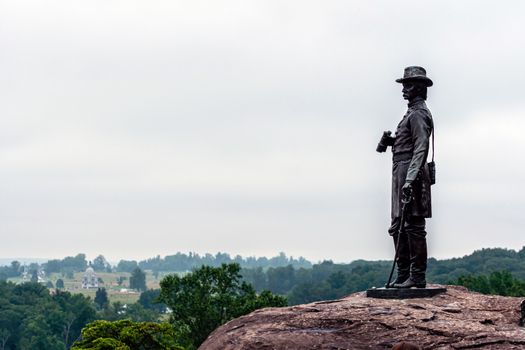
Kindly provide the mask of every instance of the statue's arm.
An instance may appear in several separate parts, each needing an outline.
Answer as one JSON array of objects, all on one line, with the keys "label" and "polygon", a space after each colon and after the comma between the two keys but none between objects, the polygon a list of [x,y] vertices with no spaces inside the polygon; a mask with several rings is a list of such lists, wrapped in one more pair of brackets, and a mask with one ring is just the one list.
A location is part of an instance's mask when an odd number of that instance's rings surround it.
[{"label": "statue's arm", "polygon": [[412,138],[414,145],[413,155],[407,172],[406,183],[412,183],[416,178],[420,170],[426,162],[429,149],[429,138],[431,134],[432,126],[432,122],[430,117],[426,111],[422,110],[416,110],[410,117],[410,123]]}]

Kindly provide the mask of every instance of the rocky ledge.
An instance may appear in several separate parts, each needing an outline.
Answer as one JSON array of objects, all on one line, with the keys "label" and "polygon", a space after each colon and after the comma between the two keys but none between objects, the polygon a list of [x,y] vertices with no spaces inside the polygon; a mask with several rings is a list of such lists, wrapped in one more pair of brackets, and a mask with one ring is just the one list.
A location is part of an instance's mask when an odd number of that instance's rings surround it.
[{"label": "rocky ledge", "polygon": [[[263,309],[233,320],[215,330],[201,346],[199,350],[262,349],[267,350],[300,349],[391,349],[397,344],[396,349],[525,349],[525,328],[517,325],[521,317],[520,308],[521,298],[482,295],[457,286],[446,286],[447,292],[431,298],[427,298],[396,300],[367,298],[363,291],[338,300],[324,301],[284,308],[273,308]],[[414,343],[417,347],[399,346],[402,342]]]}]

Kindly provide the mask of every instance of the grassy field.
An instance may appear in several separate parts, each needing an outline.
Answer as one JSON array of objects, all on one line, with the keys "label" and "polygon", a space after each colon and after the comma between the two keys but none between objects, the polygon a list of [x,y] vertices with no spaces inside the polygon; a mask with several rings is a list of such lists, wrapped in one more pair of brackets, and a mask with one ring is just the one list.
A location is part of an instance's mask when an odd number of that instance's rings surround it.
[{"label": "grassy field", "polygon": [[[106,288],[110,302],[120,302],[126,304],[134,303],[139,299],[140,293],[129,289],[129,281],[130,273],[118,272],[111,273],[103,272],[97,272],[96,275],[99,280],[99,287]],[[82,280],[85,272],[78,272],[68,277],[58,273],[53,273],[47,277],[46,282],[51,281],[56,287],[56,281],[61,278],[64,282],[65,290],[72,293],[81,293],[94,299],[97,288],[86,289],[82,288]],[[159,284],[161,279],[169,273],[160,273],[156,278],[151,271],[146,270],[146,284],[148,289],[156,289],[160,288]],[[8,279],[15,283],[20,283],[24,282],[21,277]],[[123,276],[124,280],[120,285],[118,281]]]}]

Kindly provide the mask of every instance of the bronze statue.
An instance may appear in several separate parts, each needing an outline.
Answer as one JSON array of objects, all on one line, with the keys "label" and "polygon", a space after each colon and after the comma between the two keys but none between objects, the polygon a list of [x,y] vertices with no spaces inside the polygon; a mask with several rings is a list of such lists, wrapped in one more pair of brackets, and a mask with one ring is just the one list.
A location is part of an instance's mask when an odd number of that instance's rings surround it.
[{"label": "bronze statue", "polygon": [[[388,231],[393,238],[396,249],[397,277],[394,282],[386,286],[396,288],[426,288],[427,251],[425,226],[427,218],[431,218],[431,195],[430,186],[435,182],[433,162],[427,163],[430,137],[433,131],[433,122],[431,114],[425,103],[427,96],[427,88],[433,85],[432,80],[427,77],[425,69],[417,66],[411,66],[404,69],[404,77],[395,81],[403,85],[403,98],[408,101],[408,110],[397,127],[394,137],[390,131],[385,131],[377,148],[377,152],[385,152],[388,146],[392,146],[393,158],[391,212],[391,226]],[[405,209],[405,215],[403,215],[403,203],[407,203]]]}]

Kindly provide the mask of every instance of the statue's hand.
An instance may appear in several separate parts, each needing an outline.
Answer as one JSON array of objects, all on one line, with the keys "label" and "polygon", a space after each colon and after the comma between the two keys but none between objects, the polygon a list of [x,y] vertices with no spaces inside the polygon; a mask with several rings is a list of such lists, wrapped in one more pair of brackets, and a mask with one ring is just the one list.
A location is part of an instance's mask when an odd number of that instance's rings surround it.
[{"label": "statue's hand", "polygon": [[410,182],[406,182],[402,188],[403,195],[403,199],[401,199],[405,202],[409,202],[411,199],[413,190],[412,185]]},{"label": "statue's hand", "polygon": [[389,146],[393,146],[395,142],[395,137],[392,136],[392,132],[390,131],[384,131],[383,136],[385,140],[385,143]]},{"label": "statue's hand", "polygon": [[395,141],[395,138],[391,136],[391,131],[384,131],[379,143],[376,149],[376,151],[381,153],[386,151],[387,147],[393,145]]}]

